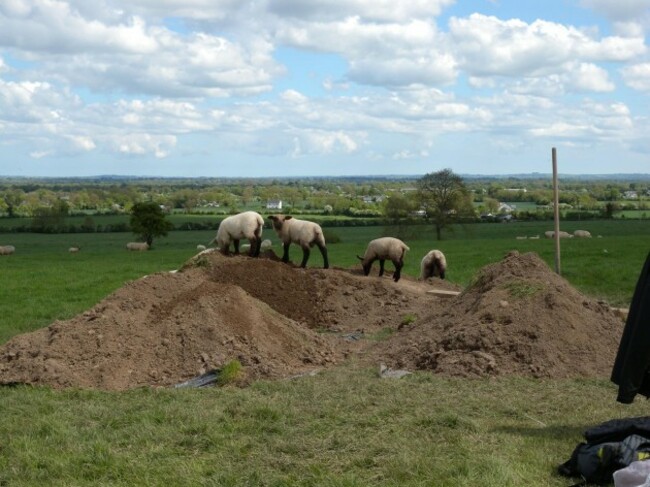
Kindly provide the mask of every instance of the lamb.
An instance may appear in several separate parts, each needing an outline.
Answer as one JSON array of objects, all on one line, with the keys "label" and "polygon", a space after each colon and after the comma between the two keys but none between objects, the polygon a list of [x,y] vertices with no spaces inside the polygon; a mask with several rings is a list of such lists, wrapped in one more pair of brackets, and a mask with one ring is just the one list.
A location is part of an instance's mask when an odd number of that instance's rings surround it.
[{"label": "lamb", "polygon": [[438,277],[444,280],[447,266],[444,254],[439,250],[432,250],[423,257],[421,264],[421,268],[420,279],[425,280],[431,277]]},{"label": "lamb", "polygon": [[291,243],[295,243],[301,247],[303,251],[303,258],[300,267],[305,268],[310,255],[310,248],[317,244],[323,259],[323,266],[325,269],[329,268],[328,255],[324,235],[320,226],[313,222],[294,218],[288,215],[272,215],[268,217],[272,222],[272,226],[283,244],[283,254],[282,261],[286,264],[289,260],[289,248]]},{"label": "lamb", "polygon": [[3,246],[0,246],[0,255],[9,255],[14,253],[15,251],[15,247],[11,245],[7,245]]},{"label": "lamb", "polygon": [[401,240],[391,237],[383,237],[370,241],[363,257],[357,256],[362,262],[363,269],[365,276],[369,275],[372,265],[376,259],[380,261],[380,269],[379,276],[382,276],[384,272],[384,264],[386,259],[390,259],[395,267],[393,278],[395,282],[399,281],[401,274],[401,270],[404,263],[403,259],[406,251],[411,250]]},{"label": "lamb", "polygon": [[239,243],[241,239],[248,239],[250,244],[249,256],[258,258],[260,251],[262,231],[264,224],[264,220],[261,215],[254,211],[246,211],[226,218],[220,223],[215,240],[218,247],[224,255],[228,255],[231,243],[234,245],[234,254],[239,254]]},{"label": "lamb", "polygon": [[585,230],[575,230],[574,232],[574,236],[578,238],[591,238],[592,236],[590,232]]},{"label": "lamb", "polygon": [[126,244],[126,249],[132,251],[145,251],[149,250],[149,245],[145,242],[130,242]]}]

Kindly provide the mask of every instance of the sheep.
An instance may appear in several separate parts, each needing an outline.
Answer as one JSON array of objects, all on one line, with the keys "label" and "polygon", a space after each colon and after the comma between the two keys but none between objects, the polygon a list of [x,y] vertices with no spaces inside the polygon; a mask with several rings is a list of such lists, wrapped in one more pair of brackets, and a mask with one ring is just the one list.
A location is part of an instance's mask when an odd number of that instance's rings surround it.
[{"label": "sheep", "polygon": [[[559,233],[559,237],[562,238],[573,238],[573,235],[572,235],[565,231],[560,231]],[[553,231],[546,231],[544,235],[545,235],[545,237],[550,239],[555,237],[555,232]]]},{"label": "sheep", "polygon": [[206,250],[206,246],[202,244],[198,244],[196,247],[196,250],[200,252]]},{"label": "sheep", "polygon": [[149,245],[145,242],[130,242],[126,244],[126,249],[132,251],[146,251],[149,249]]},{"label": "sheep", "polygon": [[527,236],[516,236],[516,239],[519,240],[524,240],[528,238]]},{"label": "sheep", "polygon": [[411,250],[401,240],[391,237],[383,237],[370,241],[363,257],[356,255],[362,262],[363,269],[365,276],[369,275],[372,265],[376,259],[380,261],[380,269],[379,276],[382,276],[384,272],[384,264],[386,259],[390,259],[395,267],[393,278],[395,282],[399,281],[401,274],[401,270],[404,263],[403,259],[406,251]]},{"label": "sheep", "polygon": [[11,245],[7,245],[3,246],[0,246],[0,255],[9,255],[14,253],[15,251],[15,247]]},{"label": "sheep", "polygon": [[74,247],[71,247],[67,250],[71,253],[76,253],[80,251],[80,247],[76,246],[72,246]]},{"label": "sheep", "polygon": [[323,268],[329,268],[328,255],[324,235],[320,226],[313,222],[294,218],[288,215],[271,215],[269,218],[275,231],[283,244],[283,254],[282,261],[287,264],[289,260],[289,248],[291,243],[295,243],[301,247],[303,251],[303,258],[300,267],[305,268],[310,255],[310,248],[317,244],[323,259]]},{"label": "sheep", "polygon": [[260,214],[254,211],[247,211],[225,218],[220,224],[216,236],[214,240],[222,253],[228,256],[231,242],[234,247],[234,253],[239,255],[239,243],[241,239],[249,239],[250,245],[249,256],[258,258],[260,251],[262,231],[264,224],[264,220]]},{"label": "sheep", "polygon": [[267,250],[271,248],[272,246],[272,242],[270,239],[266,239],[261,242],[261,250]]},{"label": "sheep", "polygon": [[573,235],[578,238],[591,238],[592,236],[590,232],[585,230],[575,230]]},{"label": "sheep", "polygon": [[529,239],[533,239],[537,240],[541,237],[538,235],[534,235],[536,236],[530,236]]},{"label": "sheep", "polygon": [[445,255],[439,250],[431,250],[425,255],[421,261],[421,267],[420,279],[425,280],[431,277],[438,277],[444,280],[447,267]]}]

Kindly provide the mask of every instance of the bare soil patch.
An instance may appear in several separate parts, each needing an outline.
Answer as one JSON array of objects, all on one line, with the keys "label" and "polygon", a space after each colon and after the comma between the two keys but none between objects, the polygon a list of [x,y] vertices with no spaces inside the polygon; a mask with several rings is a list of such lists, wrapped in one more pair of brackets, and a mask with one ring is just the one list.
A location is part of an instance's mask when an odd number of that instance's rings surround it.
[{"label": "bare soil patch", "polygon": [[171,386],[237,359],[245,368],[244,383],[261,378],[278,379],[342,364],[347,358],[356,357],[363,363],[429,371],[452,376],[520,375],[538,377],[584,377],[609,375],[624,322],[606,306],[580,294],[535,255],[511,253],[500,262],[482,269],[473,285],[454,298],[441,298],[426,292],[433,289],[463,291],[456,286],[436,278],[423,282],[404,276],[396,284],[389,275],[364,277],[360,269],[302,269],[279,262],[272,250],[255,259],[243,256],[226,256],[210,251],[197,255],[176,273],[158,273],[129,283],[87,311],[71,319],[53,323],[48,327],[13,338],[0,348],[0,382],[117,390],[146,386]]}]

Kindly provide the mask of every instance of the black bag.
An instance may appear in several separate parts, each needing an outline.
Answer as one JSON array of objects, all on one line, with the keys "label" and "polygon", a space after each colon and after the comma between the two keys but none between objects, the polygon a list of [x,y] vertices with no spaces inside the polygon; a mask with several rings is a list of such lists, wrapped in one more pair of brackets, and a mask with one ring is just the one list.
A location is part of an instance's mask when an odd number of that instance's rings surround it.
[{"label": "black bag", "polygon": [[613,482],[613,473],[635,461],[650,459],[650,438],[639,435],[633,434],[620,441],[615,441],[600,443],[580,443],[574,450],[569,460],[558,467],[558,472],[562,475],[572,477],[580,477],[587,483],[605,485]]}]

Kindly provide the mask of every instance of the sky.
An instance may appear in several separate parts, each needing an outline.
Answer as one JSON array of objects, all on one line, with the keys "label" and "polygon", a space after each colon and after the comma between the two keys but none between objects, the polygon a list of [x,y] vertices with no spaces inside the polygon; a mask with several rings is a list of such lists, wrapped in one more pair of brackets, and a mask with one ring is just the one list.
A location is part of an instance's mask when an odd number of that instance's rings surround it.
[{"label": "sky", "polygon": [[551,151],[555,146],[560,174],[650,173],[650,0],[45,0],[0,0],[0,176],[78,176],[119,175],[174,177],[265,177],[374,175],[419,175],[448,168],[459,174],[503,175],[552,172]]}]

